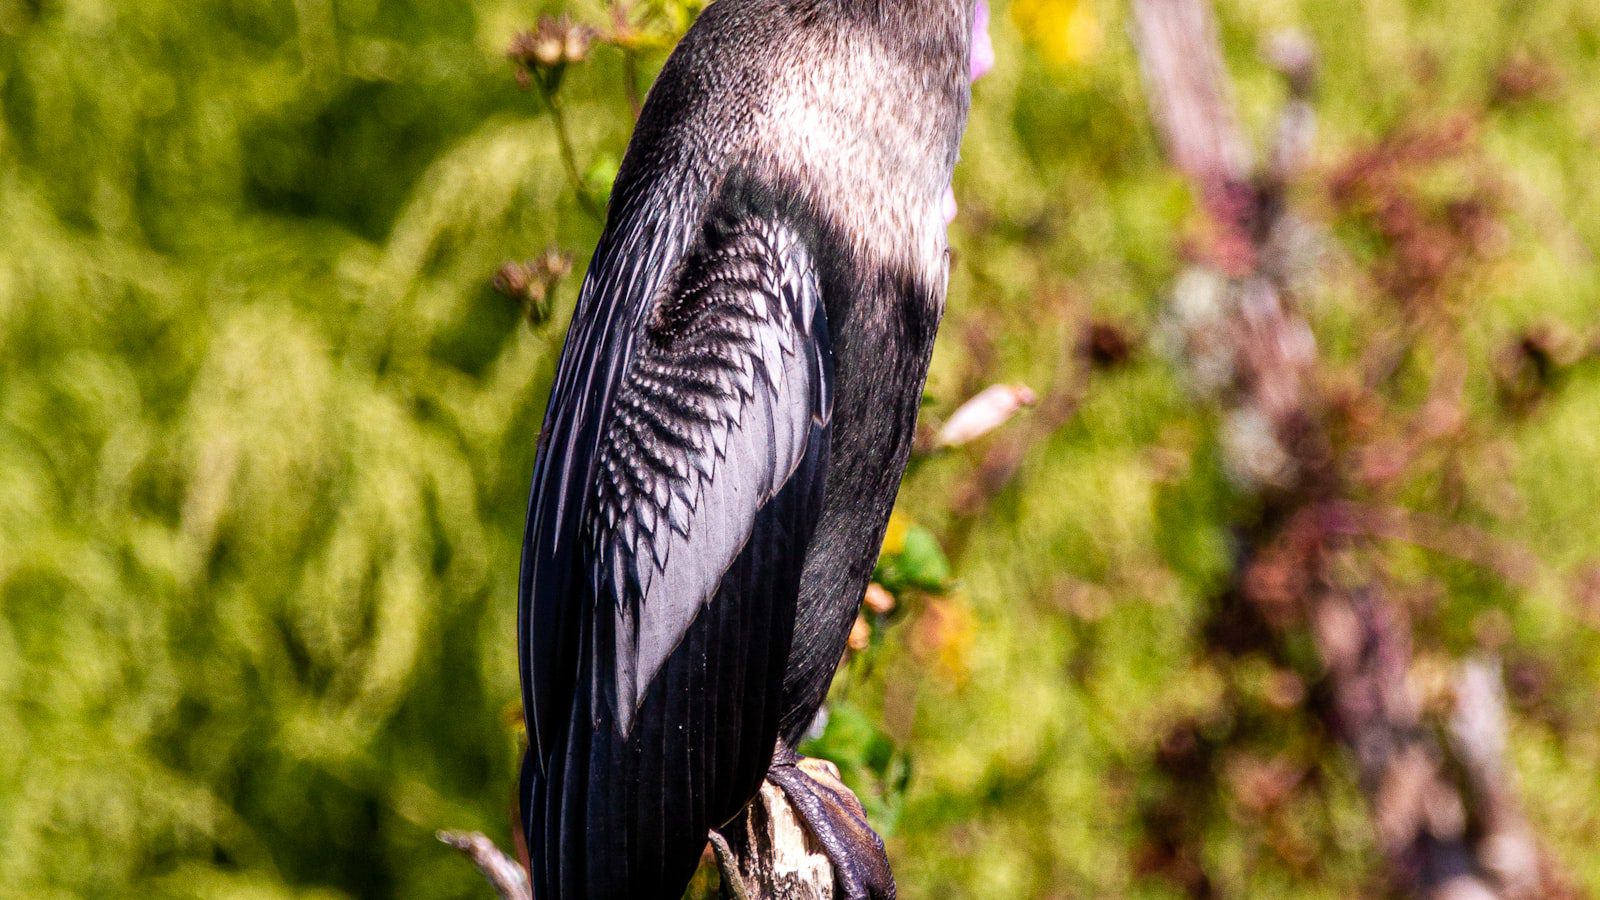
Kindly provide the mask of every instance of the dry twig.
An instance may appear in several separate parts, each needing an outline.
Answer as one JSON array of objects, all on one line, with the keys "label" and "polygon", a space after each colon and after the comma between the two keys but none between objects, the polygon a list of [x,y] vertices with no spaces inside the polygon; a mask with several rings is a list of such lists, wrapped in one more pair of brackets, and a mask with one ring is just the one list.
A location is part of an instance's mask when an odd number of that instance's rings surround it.
[{"label": "dry twig", "polygon": [[498,849],[490,839],[477,832],[439,831],[436,836],[442,842],[462,852],[477,868],[494,889],[501,900],[532,900],[532,892],[527,874],[517,862]]}]

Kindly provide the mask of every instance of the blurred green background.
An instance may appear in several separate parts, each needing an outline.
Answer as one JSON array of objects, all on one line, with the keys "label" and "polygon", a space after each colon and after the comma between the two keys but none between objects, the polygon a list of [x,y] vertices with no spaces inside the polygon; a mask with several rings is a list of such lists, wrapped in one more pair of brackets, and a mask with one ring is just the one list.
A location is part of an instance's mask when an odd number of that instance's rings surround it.
[{"label": "blurred green background", "polygon": [[[585,265],[599,226],[578,204],[539,94],[519,91],[504,49],[546,12],[610,29],[609,7],[407,0],[0,0],[0,893],[9,896],[485,896],[480,877],[432,837],[437,828],[480,828],[507,847],[517,749],[514,615],[517,556],[536,431],[578,276],[559,284],[544,324],[490,286],[501,263],[561,247]],[[1240,502],[1216,468],[1217,422],[1161,347],[1161,312],[1193,226],[1193,201],[1161,159],[1142,96],[1123,3],[1112,0],[1015,0],[995,6],[996,70],[979,84],[959,170],[950,307],[927,392],[930,422],[997,380],[1065,391],[977,446],[918,461],[908,478],[885,572],[900,601],[844,671],[819,752],[838,758],[885,830],[905,897],[1180,896],[1194,887],[1162,862],[1160,811],[1177,809],[1209,889],[1222,896],[1355,896],[1382,884],[1364,805],[1343,754],[1281,690],[1283,661],[1218,656],[1203,627],[1229,569],[1228,530]],[[1488,647],[1506,658],[1513,704],[1512,753],[1529,815],[1559,865],[1592,891],[1600,877],[1600,372],[1572,351],[1528,382],[1505,356],[1536,337],[1582,346],[1600,322],[1600,5],[1590,0],[1223,0],[1218,15],[1248,125],[1262,131],[1284,93],[1258,52],[1274,28],[1305,28],[1324,54],[1315,173],[1301,194],[1329,272],[1307,302],[1334,384],[1397,312],[1382,272],[1394,259],[1393,235],[1319,185],[1396,133],[1458,128],[1463,143],[1408,179],[1428,209],[1476,191],[1492,195],[1493,246],[1455,267],[1433,299],[1464,368],[1465,437],[1398,481],[1391,495],[1529,551],[1538,565],[1517,585],[1444,555],[1393,547],[1390,562],[1415,607],[1419,668]],[[585,189],[602,193],[631,128],[622,49],[601,40],[559,91]],[[641,82],[658,66],[687,12],[668,0],[632,9]],[[1174,728],[1226,737],[1202,774],[1169,765]],[[987,452],[1019,439],[1015,476],[984,489]],[[1287,767],[1289,786],[1266,802],[1247,789]],[[1402,409],[1426,393],[1402,374],[1387,400]],[[1092,330],[1132,352],[1078,352]],[[1290,676],[1317,685],[1314,661]]]}]

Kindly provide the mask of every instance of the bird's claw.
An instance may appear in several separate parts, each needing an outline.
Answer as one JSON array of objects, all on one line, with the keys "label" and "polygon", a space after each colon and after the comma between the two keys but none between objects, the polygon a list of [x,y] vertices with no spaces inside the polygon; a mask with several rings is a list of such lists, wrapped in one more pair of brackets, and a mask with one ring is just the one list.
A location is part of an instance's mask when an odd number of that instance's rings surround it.
[{"label": "bird's claw", "polygon": [[838,769],[826,760],[806,758],[790,753],[775,761],[768,773],[768,780],[782,790],[801,821],[816,840],[831,863],[835,878],[835,895],[850,900],[895,900],[896,890],[882,839],[871,828],[860,800],[842,783]]}]

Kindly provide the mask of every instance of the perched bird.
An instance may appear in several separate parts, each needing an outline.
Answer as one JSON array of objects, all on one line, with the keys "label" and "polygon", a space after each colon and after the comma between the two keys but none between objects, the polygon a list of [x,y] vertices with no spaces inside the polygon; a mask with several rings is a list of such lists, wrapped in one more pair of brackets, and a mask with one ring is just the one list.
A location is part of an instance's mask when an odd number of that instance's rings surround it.
[{"label": "perched bird", "polygon": [[539,440],[522,564],[519,611],[521,678],[530,745],[523,769],[522,806],[536,898],[679,897],[712,830],[730,822],[769,779],[782,789],[829,855],[843,896],[893,897],[881,841],[837,795],[799,770],[795,748],[824,700],[866,586],[907,459],[945,291],[949,258],[942,207],[967,114],[973,0],[717,0],[705,10],[666,63],[648,97],[613,189],[605,227],[579,297]]}]

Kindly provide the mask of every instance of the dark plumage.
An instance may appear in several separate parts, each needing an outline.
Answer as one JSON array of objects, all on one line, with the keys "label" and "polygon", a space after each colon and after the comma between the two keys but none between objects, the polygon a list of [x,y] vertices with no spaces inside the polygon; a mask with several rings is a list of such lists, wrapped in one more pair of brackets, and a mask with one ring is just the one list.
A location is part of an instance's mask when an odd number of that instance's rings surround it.
[{"label": "dark plumage", "polygon": [[[669,59],[647,101],[614,189],[608,220],[579,299],[541,434],[523,558],[519,623],[523,694],[531,742],[523,777],[523,811],[537,898],[677,897],[695,868],[707,835],[741,811],[770,771],[785,791],[805,793],[791,752],[824,699],[869,576],[907,457],[945,289],[947,251],[940,209],[967,112],[971,0],[716,0]],[[884,880],[840,874],[856,893],[893,893]],[[807,819],[821,837],[830,832],[824,809]]]}]

